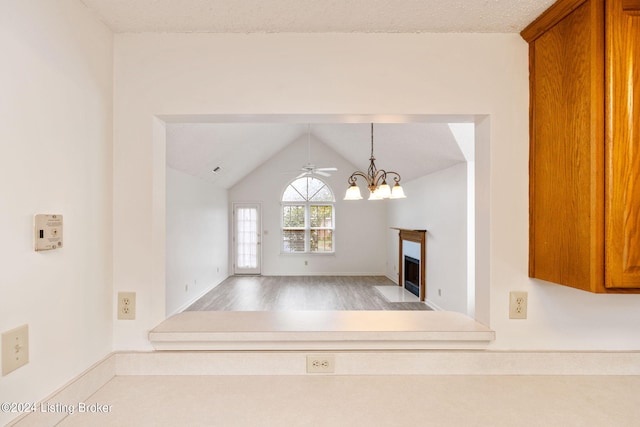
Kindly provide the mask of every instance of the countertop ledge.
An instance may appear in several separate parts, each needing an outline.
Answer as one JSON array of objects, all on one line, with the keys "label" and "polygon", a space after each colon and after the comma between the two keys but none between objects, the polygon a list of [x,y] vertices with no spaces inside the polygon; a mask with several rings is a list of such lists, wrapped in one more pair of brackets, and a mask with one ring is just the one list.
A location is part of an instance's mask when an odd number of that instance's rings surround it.
[{"label": "countertop ledge", "polygon": [[283,311],[277,312],[257,311],[229,312],[221,311],[198,312],[194,311],[176,314],[162,322],[149,333],[149,338],[155,350],[333,350],[361,350],[454,349],[479,350],[486,349],[489,343],[495,339],[495,332],[471,318],[459,313],[443,311]]}]

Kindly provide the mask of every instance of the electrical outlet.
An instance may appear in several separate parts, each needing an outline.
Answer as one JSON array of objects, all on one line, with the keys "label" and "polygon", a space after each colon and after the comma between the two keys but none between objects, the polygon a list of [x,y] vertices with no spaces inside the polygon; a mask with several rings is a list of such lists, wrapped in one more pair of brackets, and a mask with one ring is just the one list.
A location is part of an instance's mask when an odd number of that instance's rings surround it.
[{"label": "electrical outlet", "polygon": [[15,370],[23,366],[29,362],[29,350],[28,325],[24,325],[8,331],[2,334],[2,376],[6,375]]},{"label": "electrical outlet", "polygon": [[135,320],[136,314],[136,292],[118,292],[118,302],[117,307],[118,311],[117,318],[120,320]]},{"label": "electrical outlet", "polygon": [[335,369],[335,359],[333,355],[307,355],[307,373],[334,373]]},{"label": "electrical outlet", "polygon": [[509,317],[511,319],[527,319],[527,292],[517,292],[513,291],[515,292],[510,292]]}]

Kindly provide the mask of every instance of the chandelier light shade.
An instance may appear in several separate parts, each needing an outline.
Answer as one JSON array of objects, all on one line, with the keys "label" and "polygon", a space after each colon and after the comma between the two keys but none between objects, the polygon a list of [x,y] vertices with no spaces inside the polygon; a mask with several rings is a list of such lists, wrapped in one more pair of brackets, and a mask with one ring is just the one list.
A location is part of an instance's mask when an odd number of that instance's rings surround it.
[{"label": "chandelier light shade", "polygon": [[[357,171],[353,172],[348,179],[349,186],[346,192],[344,200],[359,200],[363,198],[361,194],[360,189],[356,183],[358,176],[364,179],[370,192],[368,200],[397,199],[406,197],[403,189],[400,184],[401,177],[397,172],[381,170],[376,168],[373,145],[374,144],[373,129],[373,122],[371,125],[371,151],[370,164],[367,172]],[[394,184],[392,188],[387,182],[387,177],[393,178]]]}]

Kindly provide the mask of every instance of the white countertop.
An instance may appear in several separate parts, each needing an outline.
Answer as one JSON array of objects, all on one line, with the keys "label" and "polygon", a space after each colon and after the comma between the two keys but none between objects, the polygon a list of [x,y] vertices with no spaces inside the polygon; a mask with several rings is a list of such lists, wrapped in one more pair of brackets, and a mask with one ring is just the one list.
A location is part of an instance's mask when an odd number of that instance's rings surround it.
[{"label": "white countertop", "polygon": [[241,312],[228,311],[205,311],[201,312],[184,312],[173,316],[161,323],[149,333],[149,339],[156,350],[315,350],[426,349],[484,349],[495,337],[495,332],[469,317],[459,313],[442,311],[248,311]]}]

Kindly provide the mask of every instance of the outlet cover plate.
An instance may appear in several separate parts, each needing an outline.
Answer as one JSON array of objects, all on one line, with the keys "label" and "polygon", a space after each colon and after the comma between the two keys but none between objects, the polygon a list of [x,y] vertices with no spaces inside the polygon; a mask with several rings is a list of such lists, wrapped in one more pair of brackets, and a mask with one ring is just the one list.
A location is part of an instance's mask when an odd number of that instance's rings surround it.
[{"label": "outlet cover plate", "polygon": [[118,292],[117,311],[117,316],[118,320],[135,320],[136,316],[136,292]]},{"label": "outlet cover plate", "polygon": [[335,373],[335,359],[334,355],[308,355],[306,359],[307,365],[307,373]]},{"label": "outlet cover plate", "polygon": [[3,333],[1,338],[2,342],[2,376],[6,375],[15,370],[23,366],[29,362],[29,350],[28,325],[26,324]]},{"label": "outlet cover plate", "polygon": [[509,312],[509,319],[527,319],[527,292],[519,291],[515,291],[510,293]]}]

